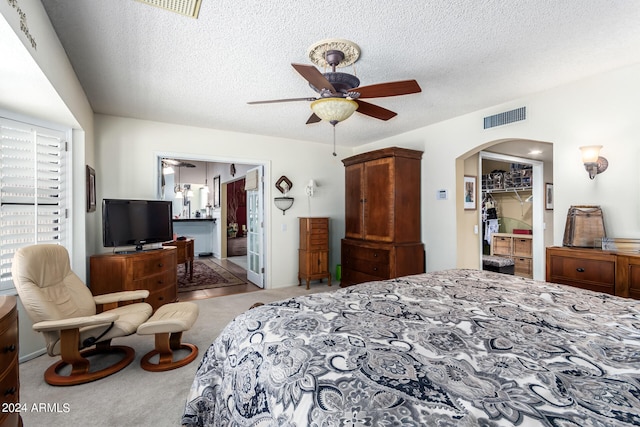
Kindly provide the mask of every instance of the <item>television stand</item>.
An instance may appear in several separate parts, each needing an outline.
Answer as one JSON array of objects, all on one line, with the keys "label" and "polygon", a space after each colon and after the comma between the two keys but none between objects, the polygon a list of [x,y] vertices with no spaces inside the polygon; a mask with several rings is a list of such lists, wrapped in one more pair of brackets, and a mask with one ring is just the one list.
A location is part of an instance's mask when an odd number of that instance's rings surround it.
[{"label": "television stand", "polygon": [[133,253],[107,253],[90,256],[90,289],[93,295],[98,295],[122,291],[135,290],[149,290],[149,296],[144,300],[151,305],[154,311],[164,304],[175,302],[177,298],[177,249],[173,247],[155,248],[153,250],[129,251]]},{"label": "television stand", "polygon": [[146,252],[161,250],[163,248],[159,248],[137,249],[137,248],[134,250],[130,250],[114,251],[115,254],[136,254]]}]

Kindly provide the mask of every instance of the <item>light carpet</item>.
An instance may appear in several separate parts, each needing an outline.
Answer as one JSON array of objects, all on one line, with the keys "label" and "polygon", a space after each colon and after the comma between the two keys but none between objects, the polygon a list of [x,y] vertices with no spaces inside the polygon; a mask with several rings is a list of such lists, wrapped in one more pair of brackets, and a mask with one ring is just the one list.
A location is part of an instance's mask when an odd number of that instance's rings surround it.
[{"label": "light carpet", "polygon": [[[193,362],[181,368],[170,371],[156,373],[144,371],[140,366],[140,358],[154,347],[153,336],[140,336],[134,335],[113,340],[114,345],[128,345],[136,350],[136,360],[122,371],[103,379],[91,383],[68,387],[53,387],[44,382],[43,375],[48,366],[58,360],[45,354],[20,365],[20,400],[29,409],[22,414],[25,426],[67,427],[72,426],[110,427],[117,426],[148,426],[159,427],[179,426],[186,398],[202,356],[221,331],[234,317],[248,309],[256,302],[267,303],[301,295],[339,289],[339,285],[330,287],[318,282],[308,291],[303,285],[193,301],[199,306],[200,314],[192,329],[183,333],[183,341],[199,346],[199,355]],[[41,412],[30,411],[34,404],[48,404],[48,409]],[[66,413],[64,403],[69,404]]]}]

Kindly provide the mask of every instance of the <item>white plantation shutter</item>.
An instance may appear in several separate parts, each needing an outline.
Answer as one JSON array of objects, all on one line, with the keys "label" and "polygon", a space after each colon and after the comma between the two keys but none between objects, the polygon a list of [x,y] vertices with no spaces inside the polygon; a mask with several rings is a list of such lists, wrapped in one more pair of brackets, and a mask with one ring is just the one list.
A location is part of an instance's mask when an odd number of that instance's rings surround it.
[{"label": "white plantation shutter", "polygon": [[11,264],[14,253],[18,248],[34,244],[53,243],[65,245],[67,231],[65,218],[68,205],[65,175],[66,144],[64,132],[44,128],[0,118],[0,294],[12,291],[14,287],[11,275]]}]

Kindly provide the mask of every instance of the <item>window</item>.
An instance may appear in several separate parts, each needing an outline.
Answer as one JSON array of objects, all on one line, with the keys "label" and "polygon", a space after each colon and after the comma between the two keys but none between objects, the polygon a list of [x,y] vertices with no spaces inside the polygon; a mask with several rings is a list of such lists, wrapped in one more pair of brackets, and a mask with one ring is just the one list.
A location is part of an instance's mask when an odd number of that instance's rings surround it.
[{"label": "window", "polygon": [[65,245],[68,233],[66,216],[69,204],[65,165],[67,156],[65,136],[65,132],[35,126],[20,122],[0,118],[0,294],[12,293],[14,289],[11,273],[11,266],[13,255],[18,248],[32,244],[53,243]]}]

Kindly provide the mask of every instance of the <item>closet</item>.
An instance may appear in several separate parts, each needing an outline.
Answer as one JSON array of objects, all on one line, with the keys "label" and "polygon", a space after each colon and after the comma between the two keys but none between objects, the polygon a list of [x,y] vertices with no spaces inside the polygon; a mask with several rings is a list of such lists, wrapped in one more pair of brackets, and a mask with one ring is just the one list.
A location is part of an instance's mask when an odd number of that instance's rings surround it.
[{"label": "closet", "polygon": [[[505,272],[528,278],[533,278],[533,244],[532,233],[533,223],[532,219],[533,207],[532,201],[533,173],[532,165],[523,163],[505,162],[494,160],[483,160],[481,186],[482,196],[481,209],[483,269]],[[497,263],[501,264],[503,270],[496,270],[492,268]]]}]

